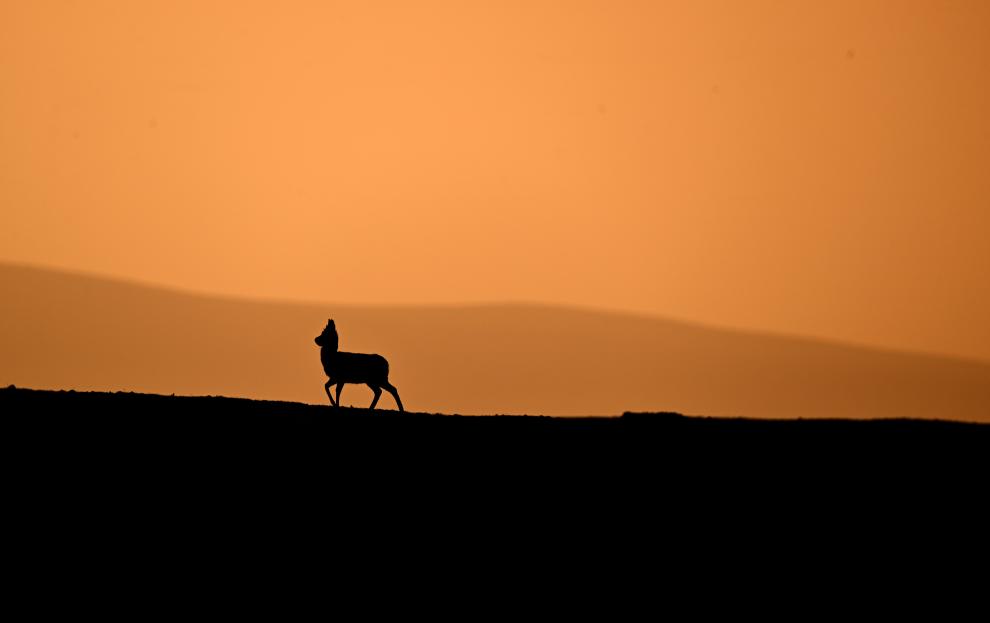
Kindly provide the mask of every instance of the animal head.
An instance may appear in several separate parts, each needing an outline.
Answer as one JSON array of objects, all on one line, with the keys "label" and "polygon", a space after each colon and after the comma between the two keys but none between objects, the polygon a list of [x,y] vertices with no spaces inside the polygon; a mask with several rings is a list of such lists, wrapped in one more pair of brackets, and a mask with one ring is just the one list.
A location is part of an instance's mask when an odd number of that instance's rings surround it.
[{"label": "animal head", "polygon": [[321,334],[315,338],[315,343],[322,347],[328,347],[333,350],[337,350],[338,337],[333,319],[329,319],[325,328]]}]

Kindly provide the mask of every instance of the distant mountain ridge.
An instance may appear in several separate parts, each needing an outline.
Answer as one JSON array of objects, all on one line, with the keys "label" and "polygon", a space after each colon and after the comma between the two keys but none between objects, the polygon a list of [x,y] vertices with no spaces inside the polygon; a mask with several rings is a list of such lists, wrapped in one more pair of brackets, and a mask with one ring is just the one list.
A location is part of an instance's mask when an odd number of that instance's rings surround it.
[{"label": "distant mountain ridge", "polygon": [[[325,403],[324,379],[314,339],[330,316],[337,320],[341,350],[380,353],[388,357],[394,382],[409,410],[456,413],[521,413],[555,415],[608,415],[631,411],[674,411],[712,415],[760,417],[911,417],[990,421],[990,363],[876,350],[806,339],[714,329],[646,316],[547,306],[514,304],[453,307],[395,307],[277,303],[221,298],[56,271],[0,264],[0,384],[43,388],[89,390],[128,390],[166,394],[237,395],[259,399]],[[365,407],[373,395],[367,387],[348,385],[343,392],[344,403]],[[379,407],[394,408],[390,398],[383,398]]]}]

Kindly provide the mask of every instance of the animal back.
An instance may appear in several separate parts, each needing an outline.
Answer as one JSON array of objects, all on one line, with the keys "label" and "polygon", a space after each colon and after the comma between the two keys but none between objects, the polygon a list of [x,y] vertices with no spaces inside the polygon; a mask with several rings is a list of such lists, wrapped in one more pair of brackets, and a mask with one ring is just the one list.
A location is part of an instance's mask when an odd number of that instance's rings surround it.
[{"label": "animal back", "polygon": [[329,361],[325,362],[326,371],[331,378],[340,382],[355,383],[365,383],[369,382],[378,383],[387,381],[389,369],[388,362],[383,356],[376,354],[337,352]]}]

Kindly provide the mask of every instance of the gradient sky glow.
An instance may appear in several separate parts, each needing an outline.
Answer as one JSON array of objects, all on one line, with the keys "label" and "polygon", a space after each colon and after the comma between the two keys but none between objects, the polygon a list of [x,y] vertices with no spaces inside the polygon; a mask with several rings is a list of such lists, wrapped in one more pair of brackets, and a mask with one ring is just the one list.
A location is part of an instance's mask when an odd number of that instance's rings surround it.
[{"label": "gradient sky glow", "polygon": [[0,4],[0,260],[68,268],[211,292],[261,297],[371,303],[421,303],[526,300],[631,310],[726,326],[810,335],[882,346],[990,359],[990,3],[983,1],[511,1],[76,1],[33,0]]}]

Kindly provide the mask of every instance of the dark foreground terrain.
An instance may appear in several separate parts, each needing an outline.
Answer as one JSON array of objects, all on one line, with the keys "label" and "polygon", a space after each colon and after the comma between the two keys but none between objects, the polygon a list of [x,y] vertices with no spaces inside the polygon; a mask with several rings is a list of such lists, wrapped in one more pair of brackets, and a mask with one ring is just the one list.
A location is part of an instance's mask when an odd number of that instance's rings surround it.
[{"label": "dark foreground terrain", "polygon": [[[0,388],[0,428],[6,468],[5,507],[21,528],[9,533],[42,535],[25,544],[47,544],[49,550],[86,545],[84,560],[100,557],[107,542],[128,549],[153,543],[159,557],[171,550],[200,554],[221,547],[230,560],[256,560],[259,542],[336,569],[343,551],[355,552],[367,579],[382,571],[377,561],[415,547],[407,562],[415,568],[435,558],[439,547],[477,565],[501,558],[517,573],[541,574],[523,563],[541,551],[560,563],[603,577],[622,567],[616,560],[648,551],[660,563],[678,549],[699,573],[709,574],[712,556],[736,556],[743,568],[763,557],[770,546],[808,568],[831,556],[847,564],[852,541],[910,557],[921,543],[943,544],[961,526],[978,521],[985,492],[990,426],[946,421],[757,420],[687,417],[676,414],[628,414],[611,418],[479,417],[399,413],[216,397],[178,397],[125,393],[86,393]],[[589,555],[614,561],[588,568]],[[942,526],[933,532],[931,517]]]},{"label": "dark foreground terrain", "polygon": [[6,440],[16,448],[32,448],[54,462],[71,459],[84,464],[114,458],[137,464],[163,462],[177,469],[234,460],[244,467],[265,463],[317,467],[339,464],[360,472],[397,467],[404,471],[430,466],[452,475],[469,468],[508,473],[550,467],[555,477],[635,469],[638,474],[679,472],[688,475],[720,471],[724,476],[764,469],[780,478],[803,474],[836,474],[877,465],[891,474],[929,468],[936,470],[986,458],[990,443],[990,425],[940,420],[770,420],[694,417],[671,413],[626,413],[618,417],[462,416],[345,408],[220,397],[185,397],[145,394],[31,390],[11,387],[0,390],[0,409]]}]

